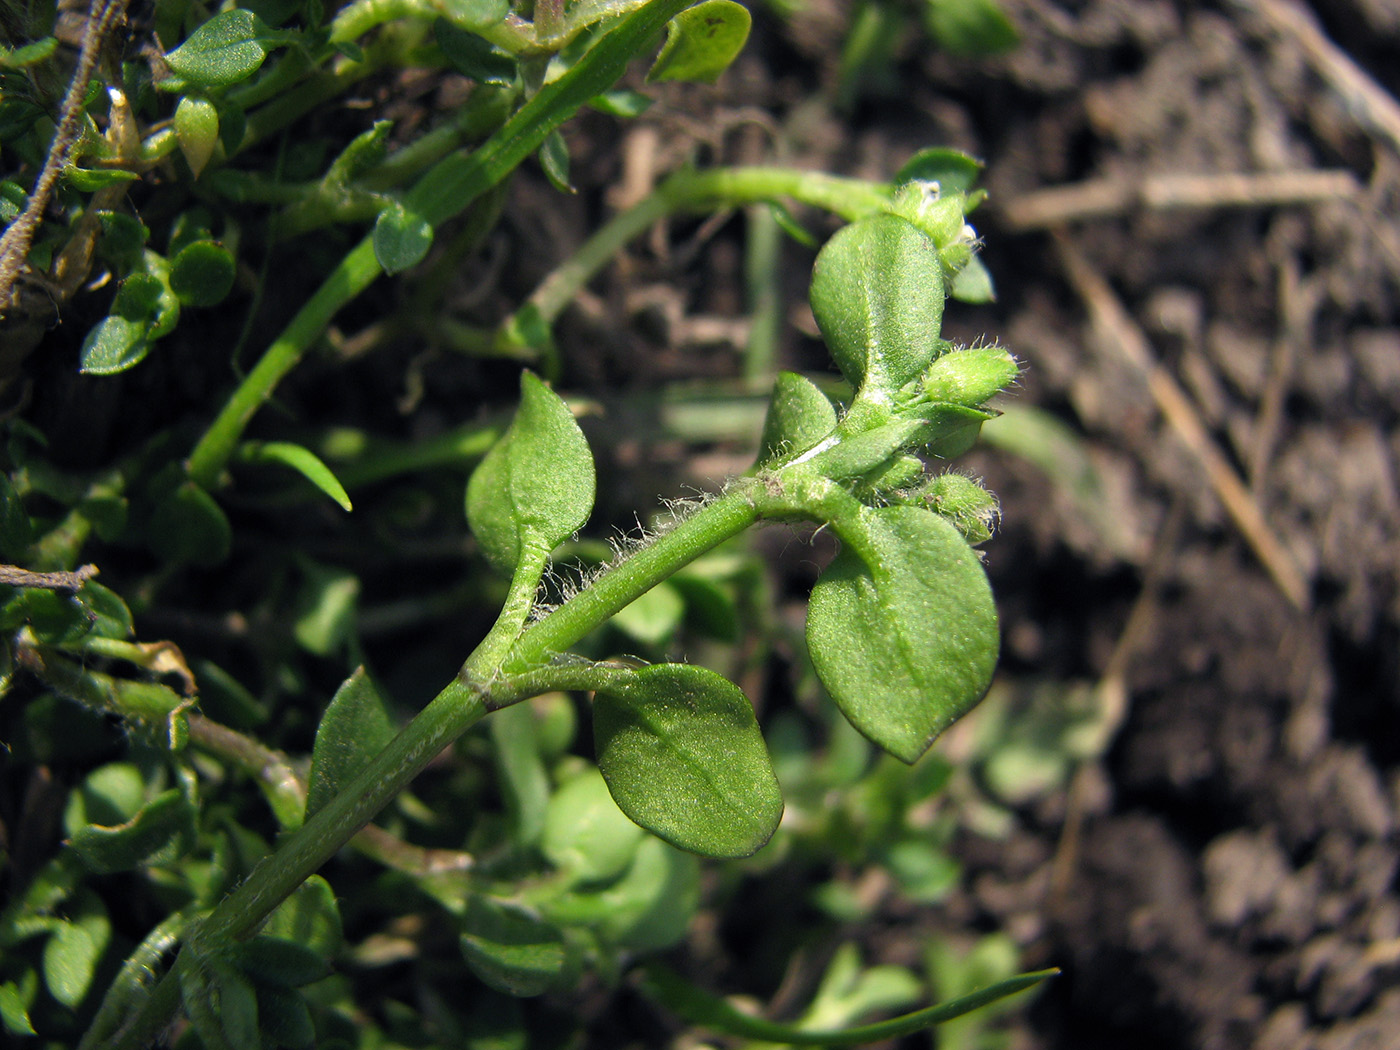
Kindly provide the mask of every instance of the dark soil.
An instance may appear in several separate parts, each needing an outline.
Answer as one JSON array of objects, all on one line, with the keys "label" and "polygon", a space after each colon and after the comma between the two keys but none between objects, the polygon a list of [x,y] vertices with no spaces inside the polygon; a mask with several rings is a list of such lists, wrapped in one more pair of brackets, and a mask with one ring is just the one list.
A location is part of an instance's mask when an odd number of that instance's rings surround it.
[{"label": "dark soil", "polygon": [[[1004,527],[987,552],[1004,617],[1005,674],[1019,681],[1087,682],[1122,702],[1112,740],[1059,791],[1020,810],[1009,841],[967,840],[968,889],[939,920],[1013,932],[1028,964],[1064,967],[1016,1030],[1016,1046],[1327,1050],[1400,1047],[1400,823],[1400,477],[1400,142],[1382,107],[1400,87],[1400,13],[1374,0],[1319,4],[1304,18],[1373,82],[1379,96],[1346,98],[1297,25],[1268,15],[1275,4],[1018,0],[1010,6],[1024,42],[1008,57],[972,63],[933,53],[911,33],[891,97],[866,96],[846,118],[828,106],[845,13],[814,1],[791,27],[760,18],[749,52],[712,93],[690,90],[668,112],[714,107],[697,118],[643,120],[615,150],[578,137],[610,180],[655,136],[659,171],[692,153],[733,164],[782,156],[801,165],[882,178],[924,145],[955,145],[986,159],[990,202],[976,217],[1001,297],[995,307],[951,311],[959,335],[999,337],[1028,364],[1015,407],[1043,407],[1074,429],[1102,487],[1088,503],[1020,458],[984,450],[974,464],[1003,499]],[[687,338],[741,301],[735,251],[720,238],[703,252],[703,283],[648,286],[645,266],[614,273],[604,293],[632,319],[617,361],[574,346],[569,364],[585,382],[716,374],[726,355]],[[1152,385],[1121,344],[1142,333],[1152,366],[1172,384],[1273,540],[1247,540],[1216,494],[1221,483],[1154,405]],[[1152,176],[1283,173],[1285,190],[1264,196],[1257,184],[1211,203],[1146,198]],[[1032,224],[1036,191],[1093,180],[1106,203],[1097,213]],[[1086,279],[1074,277],[1050,227],[1127,312],[1115,325],[1097,324]],[[820,367],[816,344],[790,335],[784,366]],[[1322,170],[1351,174],[1351,188],[1314,195],[1307,180]],[[1289,565],[1304,585],[1290,600]]]}]

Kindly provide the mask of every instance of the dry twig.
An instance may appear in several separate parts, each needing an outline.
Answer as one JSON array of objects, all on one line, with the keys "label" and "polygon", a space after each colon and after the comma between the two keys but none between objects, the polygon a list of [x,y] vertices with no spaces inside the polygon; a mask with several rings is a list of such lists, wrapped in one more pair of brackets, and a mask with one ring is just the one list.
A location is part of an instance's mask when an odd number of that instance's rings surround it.
[{"label": "dry twig", "polygon": [[1237,528],[1280,590],[1297,609],[1304,610],[1309,606],[1309,587],[1299,567],[1269,527],[1249,491],[1206,430],[1182,388],[1156,360],[1147,339],[1107,283],[1062,231],[1053,233],[1057,251],[1068,276],[1088,308],[1094,325],[1112,347],[1145,378],[1156,406],[1203,469],[1212,488]]},{"label": "dry twig", "polygon": [[1096,179],[1028,193],[1004,203],[1000,209],[1004,224],[1014,231],[1052,228],[1074,221],[1122,214],[1138,208],[1151,209],[1242,207],[1310,203],[1357,198],[1362,188],[1353,174],[1345,170],[1300,170],[1261,173],[1187,174],[1150,175],[1139,180],[1115,179]]},{"label": "dry twig", "polygon": [[45,589],[74,593],[81,589],[85,582],[100,573],[96,565],[87,564],[74,571],[36,572],[9,565],[0,565],[0,585],[6,585],[15,587]]},{"label": "dry twig", "polygon": [[1295,40],[1315,70],[1344,100],[1349,110],[1371,133],[1384,140],[1395,153],[1400,153],[1400,104],[1344,52],[1325,35],[1312,14],[1292,0],[1235,0],[1235,5],[1248,14],[1260,16],[1275,31]]},{"label": "dry twig", "polygon": [[35,183],[24,210],[9,226],[0,238],[0,317],[11,308],[13,287],[28,254],[31,243],[58,178],[70,161],[72,150],[77,142],[83,102],[103,45],[109,33],[124,17],[128,0],[92,0],[77,65],[62,104],[61,116],[44,165]]}]

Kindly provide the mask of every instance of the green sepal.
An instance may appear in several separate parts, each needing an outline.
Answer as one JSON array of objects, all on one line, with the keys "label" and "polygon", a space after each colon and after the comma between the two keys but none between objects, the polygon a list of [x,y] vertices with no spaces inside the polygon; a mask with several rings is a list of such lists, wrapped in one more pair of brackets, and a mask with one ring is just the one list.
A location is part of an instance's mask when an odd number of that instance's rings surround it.
[{"label": "green sepal", "polygon": [[501,571],[512,573],[526,544],[550,551],[587,522],[595,496],[595,472],[592,454],[585,438],[564,401],[531,372],[521,373],[521,405],[511,426],[473,472],[466,491],[466,511],[471,527],[489,561]]},{"label": "green sepal", "polygon": [[777,375],[764,423],[760,443],[759,464],[771,465],[807,451],[835,429],[837,422],[836,411],[830,400],[812,381],[797,373],[782,370]]},{"label": "green sepal", "polygon": [[857,400],[888,402],[899,389],[924,373],[938,343],[945,295],[943,267],[936,245],[920,229],[897,215],[886,213],[864,218],[838,231],[821,250],[814,268],[810,292],[812,310],[839,370],[857,390]]},{"label": "green sepal", "polygon": [[310,817],[336,796],[395,735],[395,729],[382,698],[366,670],[361,666],[347,678],[337,691],[320,722],[314,742],[306,805],[306,817]]},{"label": "green sepal", "polygon": [[975,185],[984,166],[982,162],[962,151],[944,147],[932,147],[920,151],[903,164],[892,181],[895,186],[900,187],[909,182],[937,182],[942,194],[969,193]]},{"label": "green sepal", "polygon": [[713,671],[692,665],[664,664],[642,668],[597,692],[594,702],[594,736],[599,766],[615,801],[630,819],[677,847],[706,856],[747,857],[765,844],[777,827],[783,811],[782,796],[750,703],[739,688]]},{"label": "green sepal", "polygon": [[747,8],[730,0],[706,0],[678,14],[667,23],[667,39],[646,77],[648,83],[665,81],[688,80],[713,83],[738,55],[747,40],[752,20]]},{"label": "green sepal", "polygon": [[846,546],[820,577],[812,592],[807,623],[807,642],[818,676],[849,722],[873,742],[907,763],[919,759],[937,736],[979,702],[990,684],[1000,646],[997,619],[989,583],[978,557],[954,527],[935,514],[919,508],[902,506],[863,511],[855,518],[831,523]]}]

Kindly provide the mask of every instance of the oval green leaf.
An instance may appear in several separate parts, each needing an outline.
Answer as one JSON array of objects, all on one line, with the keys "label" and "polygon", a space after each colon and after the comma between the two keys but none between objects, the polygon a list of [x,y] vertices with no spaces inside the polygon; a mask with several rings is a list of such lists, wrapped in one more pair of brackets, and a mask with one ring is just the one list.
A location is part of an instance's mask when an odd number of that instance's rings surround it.
[{"label": "oval green leaf", "polygon": [[69,845],[89,871],[101,874],[129,871],[151,864],[174,861],[191,847],[195,839],[195,810],[180,789],[170,789],[148,802],[134,818],[118,826],[88,825],[78,829],[69,839]]},{"label": "oval green leaf", "polygon": [[761,438],[760,463],[774,463],[807,451],[835,429],[837,422],[836,412],[831,402],[815,384],[800,374],[784,371],[777,375],[764,423]]},{"label": "oval green leaf", "polygon": [[425,257],[433,239],[433,229],[422,216],[398,202],[393,202],[379,212],[373,232],[373,246],[376,258],[386,274],[396,274],[417,265]]},{"label": "oval green leaf", "polygon": [[484,983],[500,992],[519,997],[537,996],[548,990],[565,971],[569,962],[569,952],[562,932],[555,926],[523,908],[475,896],[469,901],[462,919],[461,951],[470,968]]},{"label": "oval green leaf", "polygon": [[621,811],[610,794],[607,785],[597,770],[590,769],[563,784],[549,800],[540,844],[542,853],[556,867],[569,874],[573,881],[582,883],[597,882],[615,878],[628,868],[644,836],[642,830]]},{"label": "oval green leaf", "polygon": [[917,761],[938,735],[979,702],[990,683],[999,650],[998,623],[990,587],[978,558],[951,524],[931,512],[913,506],[864,511],[857,521],[831,523],[847,545],[818,580],[812,592],[807,623],[807,641],[818,676],[847,719],[871,741],[907,763]]},{"label": "oval green leaf", "polygon": [[311,949],[326,958],[334,957],[343,947],[342,922],[334,892],[327,881],[319,875],[313,875],[300,885],[294,893],[280,904],[272,914],[262,932],[267,935],[293,941]]},{"label": "oval green leaf", "polygon": [[159,502],[153,514],[148,530],[148,543],[153,552],[170,564],[191,564],[203,567],[217,565],[226,559],[231,548],[232,532],[227,518],[213,498],[193,481],[186,481]]},{"label": "oval green leaf", "polygon": [[531,372],[523,372],[521,382],[521,405],[511,426],[473,472],[466,491],[466,513],[472,529],[489,561],[504,572],[513,571],[525,543],[552,549],[586,523],[595,497],[595,473],[592,455],[585,438],[564,401]]},{"label": "oval green leaf", "polygon": [[361,666],[339,687],[317,729],[314,745],[306,808],[308,818],[336,796],[395,735],[395,729],[382,698],[366,670]]},{"label": "oval green leaf", "polygon": [[98,963],[111,938],[111,923],[97,898],[85,896],[84,900],[90,904],[90,909],[80,917],[60,923],[45,944],[43,954],[43,970],[46,984],[51,995],[64,1006],[75,1007],[85,999],[90,989]]},{"label": "oval green leaf", "polygon": [[667,39],[647,76],[647,82],[686,80],[713,83],[738,55],[747,40],[751,25],[751,16],[746,8],[732,0],[706,0],[678,15],[667,24]]},{"label": "oval green leaf", "polygon": [[211,86],[223,86],[236,83],[252,75],[261,65],[270,47],[267,28],[251,10],[236,8],[218,14],[203,24],[178,47],[166,55],[166,64],[189,83]]},{"label": "oval green leaf", "polygon": [[111,314],[100,321],[87,334],[80,353],[80,373],[90,375],[113,375],[127,370],[141,362],[150,351],[149,324],[144,321],[133,321],[117,314]]},{"label": "oval green leaf", "polygon": [[222,246],[210,240],[201,240],[185,245],[170,262],[169,286],[182,305],[208,307],[220,303],[231,290],[235,281],[236,267],[232,254]]},{"label": "oval green leaf", "polygon": [[784,804],[753,710],[740,689],[718,674],[701,667],[669,664],[645,667],[595,695],[594,732],[598,763],[616,802],[631,819],[677,847],[703,855],[719,857],[747,857],[766,843],[778,825]]},{"label": "oval green leaf", "polygon": [[945,294],[942,266],[935,243],[905,218],[882,213],[859,220],[837,232],[822,249],[815,264],[810,292],[812,310],[839,370],[858,390],[858,396],[888,402],[899,389],[920,375],[929,364],[938,345]]},{"label": "oval green leaf", "polygon": [[177,106],[174,121],[177,140],[181,151],[196,180],[212,156],[219,137],[219,119],[216,107],[207,99],[194,96],[183,96]]}]

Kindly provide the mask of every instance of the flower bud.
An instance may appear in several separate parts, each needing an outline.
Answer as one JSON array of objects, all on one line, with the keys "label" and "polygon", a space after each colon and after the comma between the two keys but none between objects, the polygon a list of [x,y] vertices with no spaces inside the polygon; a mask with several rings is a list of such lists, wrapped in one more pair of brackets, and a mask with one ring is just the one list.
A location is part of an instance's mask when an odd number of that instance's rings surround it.
[{"label": "flower bud", "polygon": [[1019,373],[1019,367],[1011,354],[1001,346],[991,345],[956,350],[941,356],[934,361],[924,376],[924,394],[929,401],[950,403],[967,406],[979,406],[1013,381]]},{"label": "flower bud", "polygon": [[948,521],[962,534],[969,544],[975,545],[990,539],[999,514],[999,507],[995,496],[974,479],[955,473],[946,473],[933,478],[921,491],[920,496],[925,505]]}]

